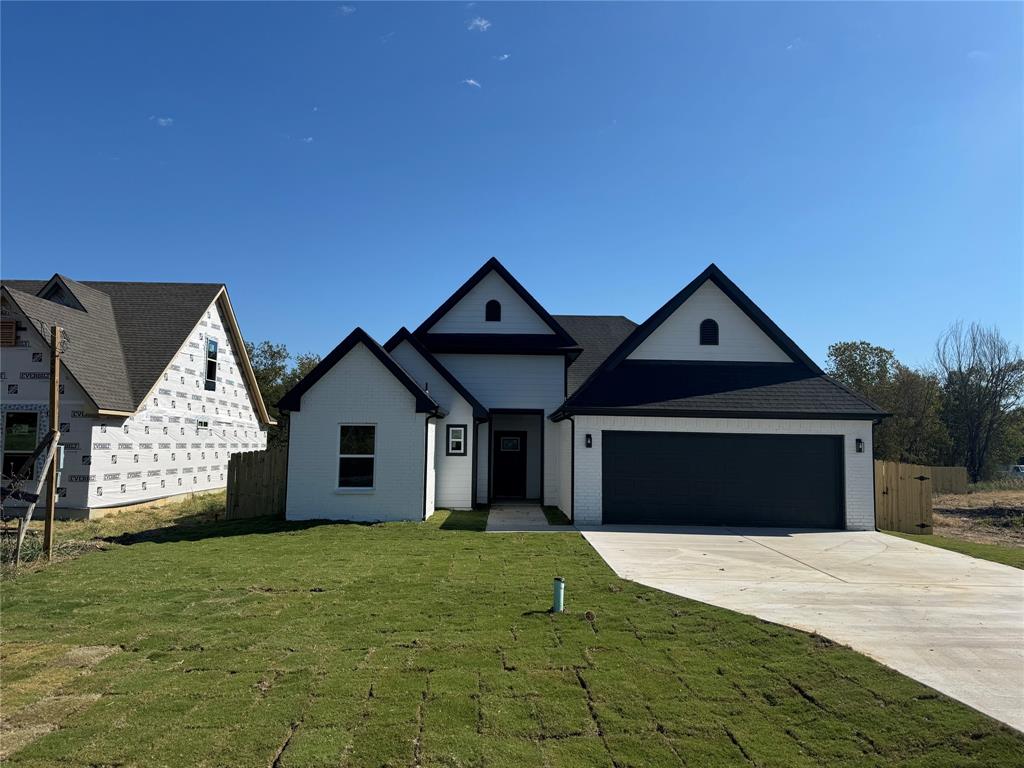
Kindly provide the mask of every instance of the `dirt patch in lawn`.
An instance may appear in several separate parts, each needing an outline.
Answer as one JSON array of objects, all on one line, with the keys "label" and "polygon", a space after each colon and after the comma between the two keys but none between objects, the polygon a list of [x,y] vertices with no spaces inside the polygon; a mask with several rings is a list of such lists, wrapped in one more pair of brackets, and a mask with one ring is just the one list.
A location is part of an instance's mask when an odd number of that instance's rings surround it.
[{"label": "dirt patch in lawn", "polygon": [[90,675],[97,664],[120,650],[117,646],[67,646],[55,644],[5,644],[3,651],[3,666],[7,669],[22,662],[26,673],[4,684],[5,707],[0,720],[0,760],[4,760],[12,754],[41,737],[61,727],[61,723],[72,715],[91,705],[101,697],[98,693],[73,694],[64,689],[83,675]]},{"label": "dirt patch in lawn", "polygon": [[1010,545],[1024,548],[1024,490],[998,490],[961,494],[938,494],[933,499],[933,531],[935,535],[980,543]]}]

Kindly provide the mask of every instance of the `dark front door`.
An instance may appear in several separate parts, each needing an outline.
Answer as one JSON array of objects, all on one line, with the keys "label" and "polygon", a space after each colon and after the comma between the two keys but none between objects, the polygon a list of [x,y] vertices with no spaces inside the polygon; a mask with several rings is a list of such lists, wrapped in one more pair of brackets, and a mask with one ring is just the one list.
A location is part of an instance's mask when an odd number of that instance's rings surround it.
[{"label": "dark front door", "polygon": [[810,436],[604,431],[603,436],[603,522],[623,524],[729,525],[843,528],[843,458],[841,438],[833,436]]},{"label": "dark front door", "polygon": [[504,431],[496,430],[493,437],[492,458],[493,471],[492,496],[496,498],[526,498],[527,467],[527,433],[523,431]]}]

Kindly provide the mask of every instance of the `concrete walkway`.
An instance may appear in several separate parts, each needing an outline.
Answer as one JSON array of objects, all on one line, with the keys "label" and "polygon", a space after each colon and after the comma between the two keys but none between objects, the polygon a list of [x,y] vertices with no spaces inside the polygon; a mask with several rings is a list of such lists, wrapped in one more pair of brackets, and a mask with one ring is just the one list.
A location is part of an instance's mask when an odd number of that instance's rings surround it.
[{"label": "concrete walkway", "polygon": [[[520,504],[522,505],[495,505],[490,508],[486,530],[488,532],[550,532],[560,530],[549,525],[540,505]],[[561,531],[568,531],[575,530],[567,526],[562,526]]]},{"label": "concrete walkway", "polygon": [[875,532],[794,531],[765,529],[621,527],[584,531],[584,536],[620,577],[676,594],[807,631],[815,632],[850,647],[1020,730],[1024,730],[1024,571]]}]

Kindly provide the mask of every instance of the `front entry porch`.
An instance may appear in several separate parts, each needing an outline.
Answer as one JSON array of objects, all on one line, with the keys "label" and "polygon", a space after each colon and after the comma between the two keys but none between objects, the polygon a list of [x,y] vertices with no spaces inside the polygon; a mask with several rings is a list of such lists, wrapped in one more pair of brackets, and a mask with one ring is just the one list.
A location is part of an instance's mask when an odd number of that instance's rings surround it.
[{"label": "front entry porch", "polygon": [[540,502],[543,488],[543,445],[544,413],[540,410],[492,410],[487,462],[489,483],[488,498],[491,503],[518,501],[529,501]]}]

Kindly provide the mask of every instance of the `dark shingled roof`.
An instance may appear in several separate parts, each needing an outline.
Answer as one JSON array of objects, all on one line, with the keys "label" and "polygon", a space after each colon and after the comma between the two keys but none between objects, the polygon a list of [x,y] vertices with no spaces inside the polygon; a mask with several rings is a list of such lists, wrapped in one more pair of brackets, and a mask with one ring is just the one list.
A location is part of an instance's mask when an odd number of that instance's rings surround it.
[{"label": "dark shingled roof", "polygon": [[[674,416],[718,416],[738,418],[820,418],[879,419],[887,415],[874,404],[827,376],[774,322],[713,263],[642,324],[626,331],[620,344],[588,360],[572,378],[568,400],[551,416],[557,420],[573,414],[606,414]],[[722,361],[630,360],[629,355],[706,281],[712,282],[795,362],[777,363]],[[574,328],[568,317],[558,319],[587,350],[586,328]]]},{"label": "dark shingled roof", "polygon": [[709,415],[790,418],[852,418],[875,419],[885,415],[876,406],[846,389],[827,376],[811,371],[800,363],[711,363],[696,361],[624,361],[595,380],[571,402],[571,413],[601,412],[611,408],[624,415]]},{"label": "dark shingled roof", "polygon": [[100,410],[134,412],[223,288],[222,284],[158,283],[76,281],[56,275],[86,310],[73,308],[36,296],[52,281],[32,280],[5,280],[1,283],[22,311],[38,325],[60,324],[67,332],[68,342],[63,354],[63,363]]},{"label": "dark shingled roof", "polygon": [[621,315],[554,315],[555,319],[576,341],[584,350],[569,366],[567,374],[567,394],[571,395],[590,375],[626,338],[637,327],[636,323]]}]

